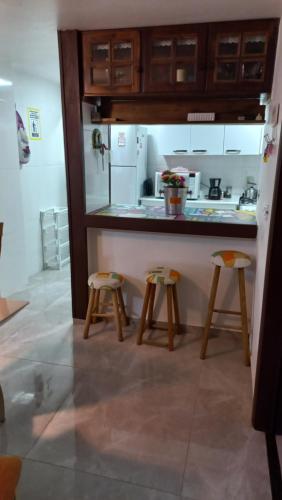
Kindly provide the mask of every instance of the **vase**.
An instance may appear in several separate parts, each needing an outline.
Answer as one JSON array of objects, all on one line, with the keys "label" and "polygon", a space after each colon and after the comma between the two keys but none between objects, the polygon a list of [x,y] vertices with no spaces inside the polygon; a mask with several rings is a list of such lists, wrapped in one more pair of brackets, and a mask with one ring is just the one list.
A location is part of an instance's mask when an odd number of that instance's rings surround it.
[{"label": "vase", "polygon": [[166,186],[164,189],[165,206],[166,214],[171,215],[180,215],[184,213],[184,210],[187,196],[187,192],[188,188],[186,187],[173,187]]}]

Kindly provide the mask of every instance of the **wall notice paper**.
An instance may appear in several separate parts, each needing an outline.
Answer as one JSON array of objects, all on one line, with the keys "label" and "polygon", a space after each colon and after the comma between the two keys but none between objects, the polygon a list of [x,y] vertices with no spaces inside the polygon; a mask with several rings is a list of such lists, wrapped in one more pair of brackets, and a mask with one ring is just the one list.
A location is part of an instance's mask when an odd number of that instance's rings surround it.
[{"label": "wall notice paper", "polygon": [[39,109],[35,108],[28,108],[28,122],[29,138],[32,140],[40,140],[42,139],[41,132],[40,111]]},{"label": "wall notice paper", "polygon": [[118,145],[119,147],[123,147],[126,146],[126,137],[125,132],[119,132],[118,135]]}]

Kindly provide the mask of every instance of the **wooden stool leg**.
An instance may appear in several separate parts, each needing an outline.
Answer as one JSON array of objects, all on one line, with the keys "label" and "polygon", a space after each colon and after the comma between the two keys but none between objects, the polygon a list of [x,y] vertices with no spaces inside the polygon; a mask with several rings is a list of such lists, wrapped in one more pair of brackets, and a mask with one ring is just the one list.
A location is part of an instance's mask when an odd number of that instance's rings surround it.
[{"label": "wooden stool leg", "polygon": [[3,423],[5,420],[5,411],[4,398],[2,388],[0,384],[0,423]]},{"label": "wooden stool leg", "polygon": [[156,286],[157,285],[153,284],[151,286],[150,298],[149,303],[148,322],[148,327],[150,328],[152,327],[153,319],[154,304],[155,300]]},{"label": "wooden stool leg", "polygon": [[119,305],[122,317],[123,322],[123,326],[128,326],[129,324],[129,320],[126,314],[121,288],[118,288],[117,290]]},{"label": "wooden stool leg", "polygon": [[90,292],[88,305],[86,318],[85,322],[83,335],[84,339],[87,339],[88,337],[92,314],[93,310],[93,306],[95,298],[96,293],[95,289],[91,288],[90,287]]},{"label": "wooden stool leg", "polygon": [[123,341],[122,327],[121,320],[121,315],[119,309],[118,299],[118,295],[117,290],[112,290],[112,297],[114,313],[115,321],[118,334],[118,339],[119,341]]},{"label": "wooden stool leg", "polygon": [[[93,309],[92,314],[99,313],[99,309],[100,295],[100,290],[99,288],[96,292],[95,296],[94,305]],[[96,323],[98,318],[97,319],[94,315],[93,320],[93,324],[95,324]]]},{"label": "wooden stool leg", "polygon": [[179,334],[180,332],[180,324],[179,313],[179,309],[177,293],[176,285],[172,285],[173,304],[174,308],[175,324],[175,328],[176,334]]},{"label": "wooden stool leg", "polygon": [[220,266],[215,266],[211,290],[210,293],[210,297],[208,307],[208,311],[203,335],[201,351],[200,355],[200,359],[205,359],[206,355],[206,351],[207,347],[210,328],[212,320],[214,306],[216,298],[216,296],[218,285],[220,273]]},{"label": "wooden stool leg", "polygon": [[244,361],[246,366],[250,366],[250,357],[249,340],[248,329],[247,308],[246,301],[245,284],[245,280],[244,269],[242,268],[238,270],[239,286],[240,302],[241,316],[242,332],[242,336],[244,353]]},{"label": "wooden stool leg", "polygon": [[168,345],[169,351],[173,351],[174,349],[174,335],[173,322],[172,301],[172,285],[167,285],[166,289],[167,295],[167,307],[168,327]]},{"label": "wooden stool leg", "polygon": [[141,345],[142,343],[143,334],[145,329],[146,319],[149,301],[150,298],[151,288],[152,285],[149,283],[147,283],[144,300],[142,311],[139,328],[137,340],[137,345]]}]

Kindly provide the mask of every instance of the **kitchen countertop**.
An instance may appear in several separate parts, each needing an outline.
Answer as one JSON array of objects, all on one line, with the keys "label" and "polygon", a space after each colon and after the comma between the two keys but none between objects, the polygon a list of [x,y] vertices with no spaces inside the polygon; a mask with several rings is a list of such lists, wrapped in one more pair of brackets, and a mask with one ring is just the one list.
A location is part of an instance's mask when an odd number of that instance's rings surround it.
[{"label": "kitchen countertop", "polygon": [[[202,207],[207,208],[205,207],[218,208],[232,208],[235,210],[239,204],[239,195],[233,196],[229,199],[225,198],[218,200],[210,200],[206,198],[202,198],[195,200],[186,200],[186,207]],[[140,198],[141,203],[145,205],[159,205],[164,204],[164,198],[159,198],[152,196],[145,196]]]},{"label": "kitchen countertop", "polygon": [[86,227],[90,227],[127,230],[185,234],[204,235],[246,238],[255,238],[257,231],[257,225],[255,212],[227,209],[191,207],[186,207],[183,215],[166,215],[164,204],[151,206],[119,204],[121,205],[111,205],[85,215],[85,223]]},{"label": "kitchen countertop", "polygon": [[164,206],[156,206],[132,205],[118,204],[109,206],[96,212],[96,215],[122,217],[149,219],[154,219],[192,221],[199,221],[203,222],[207,221],[211,222],[224,223],[226,222],[234,224],[247,224],[256,225],[256,216],[253,212],[228,209],[206,208],[196,208],[186,207],[183,215],[167,215]]}]

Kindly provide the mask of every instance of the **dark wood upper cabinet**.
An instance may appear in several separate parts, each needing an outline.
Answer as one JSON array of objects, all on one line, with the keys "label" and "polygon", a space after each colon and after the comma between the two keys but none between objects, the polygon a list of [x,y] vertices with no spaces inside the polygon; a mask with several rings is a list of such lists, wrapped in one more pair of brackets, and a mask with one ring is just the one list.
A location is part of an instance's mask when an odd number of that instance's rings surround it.
[{"label": "dark wood upper cabinet", "polygon": [[84,96],[90,96],[165,95],[229,96],[256,97],[262,92],[271,92],[279,19],[261,19],[257,20],[154,27],[150,28],[91,31],[82,32],[84,87]]},{"label": "dark wood upper cabinet", "polygon": [[82,33],[83,58],[84,80],[84,94],[89,96],[94,95],[102,96],[109,95],[129,94],[139,92],[140,88],[140,32],[137,30],[128,30],[114,30],[88,31]]},{"label": "dark wood upper cabinet", "polygon": [[252,95],[271,91],[275,57],[276,42],[278,29],[278,21],[274,19],[242,21],[233,22],[213,23],[209,25],[208,59],[207,72],[207,89],[208,93],[223,95]]},{"label": "dark wood upper cabinet", "polygon": [[143,86],[143,91],[147,93],[173,92],[188,93],[203,92],[205,84],[206,42],[207,32],[207,25],[202,24],[200,25],[193,25],[162,27],[157,27],[150,29],[145,29],[142,34],[143,64],[142,78]]}]

